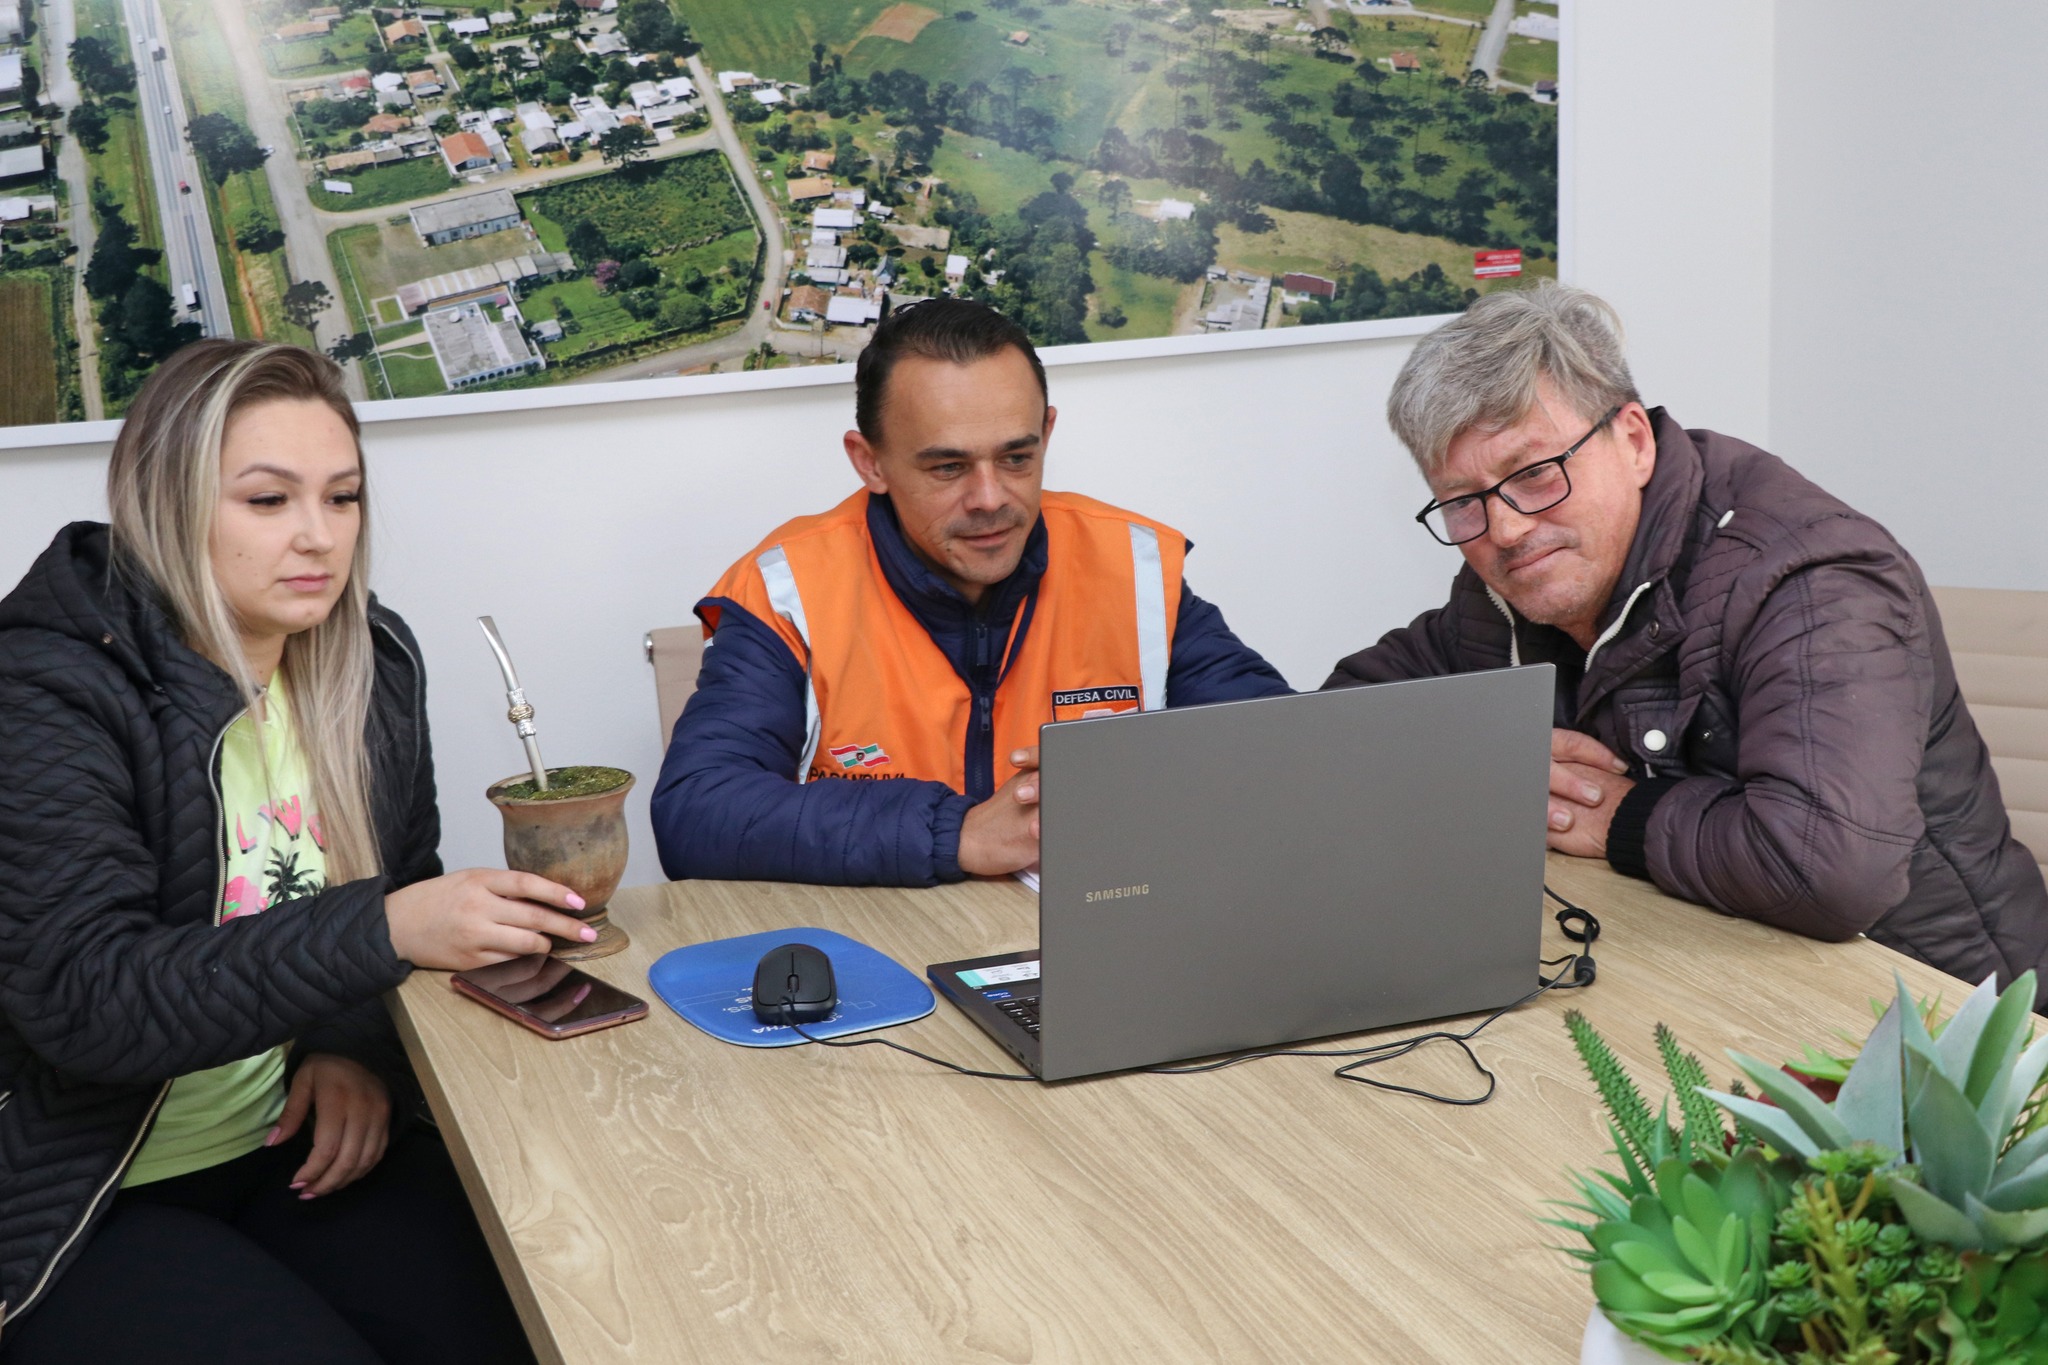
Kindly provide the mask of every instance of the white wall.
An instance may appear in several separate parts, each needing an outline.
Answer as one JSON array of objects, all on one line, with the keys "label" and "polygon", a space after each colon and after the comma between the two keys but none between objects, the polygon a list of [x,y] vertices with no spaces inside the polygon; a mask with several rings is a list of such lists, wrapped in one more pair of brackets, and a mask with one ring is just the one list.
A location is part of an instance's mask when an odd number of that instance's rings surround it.
[{"label": "white wall", "polygon": [[1638,0],[1580,0],[1568,6],[1570,77],[1562,82],[1574,124],[1568,158],[1575,197],[1564,264],[1572,280],[1613,302],[1624,320],[1632,369],[1647,404],[1663,404],[1687,427],[1710,427],[1768,446],[1772,188],[1771,175],[1773,0],[1720,0],[1712,4],[1645,4]]},{"label": "white wall", "polygon": [[[2038,68],[2048,48],[2048,7],[2031,0],[1992,0],[1937,10],[1905,0],[1803,0],[1781,7],[1776,52],[1771,434],[1776,452],[1892,529],[1937,584],[2048,589],[2048,484],[2042,477],[2040,396],[2048,384],[2048,275],[2036,258],[2048,215],[2048,91]],[[1963,27],[1937,37],[1931,20]]]},{"label": "white wall", "polygon": [[[450,865],[497,861],[496,819],[480,791],[521,764],[493,666],[472,617],[494,614],[520,666],[550,762],[615,762],[642,774],[631,881],[659,876],[646,835],[644,787],[659,765],[650,672],[638,649],[646,627],[679,623],[721,570],[783,518],[829,505],[852,487],[838,441],[850,418],[850,389],[825,387],[382,424],[371,427],[379,593],[414,624],[426,652]],[[1197,542],[1189,581],[1298,686],[1317,685],[1334,659],[1438,600],[1458,559],[1429,541],[1409,518],[1427,495],[1383,425],[1384,395],[1409,343],[1380,341],[1059,367],[1051,377],[1062,416],[1050,482],[1139,508],[1179,526]],[[1576,0],[1577,54],[1566,98],[1578,100],[1570,273],[1622,306],[1644,391],[1694,425],[1714,425],[1762,439],[1768,406],[1771,7],[1768,0],[1686,7]],[[102,516],[103,448],[0,453],[0,584],[14,581],[63,520]]]}]

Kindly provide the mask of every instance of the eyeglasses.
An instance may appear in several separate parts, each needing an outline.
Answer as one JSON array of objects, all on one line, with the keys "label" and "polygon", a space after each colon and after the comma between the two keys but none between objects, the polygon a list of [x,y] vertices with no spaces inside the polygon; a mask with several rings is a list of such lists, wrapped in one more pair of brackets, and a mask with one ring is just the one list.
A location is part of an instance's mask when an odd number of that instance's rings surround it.
[{"label": "eyeglasses", "polygon": [[1572,490],[1566,464],[1585,444],[1612,422],[1622,409],[1623,405],[1611,409],[1582,437],[1562,454],[1522,467],[1487,489],[1441,502],[1432,501],[1414,518],[1445,546],[1454,546],[1479,538],[1489,530],[1487,499],[1497,496],[1519,514],[1530,515],[1550,509],[1568,498]]}]

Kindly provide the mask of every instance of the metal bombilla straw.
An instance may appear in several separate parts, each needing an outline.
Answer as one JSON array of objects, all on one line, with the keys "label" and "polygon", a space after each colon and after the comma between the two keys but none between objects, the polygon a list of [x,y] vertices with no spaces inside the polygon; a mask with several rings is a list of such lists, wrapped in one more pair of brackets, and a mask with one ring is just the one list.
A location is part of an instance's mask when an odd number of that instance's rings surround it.
[{"label": "metal bombilla straw", "polygon": [[508,703],[507,719],[514,725],[526,752],[537,791],[549,791],[549,781],[536,738],[537,732],[533,719],[535,712],[519,684],[513,664],[491,616],[477,618],[489,645],[496,657],[506,686]]}]

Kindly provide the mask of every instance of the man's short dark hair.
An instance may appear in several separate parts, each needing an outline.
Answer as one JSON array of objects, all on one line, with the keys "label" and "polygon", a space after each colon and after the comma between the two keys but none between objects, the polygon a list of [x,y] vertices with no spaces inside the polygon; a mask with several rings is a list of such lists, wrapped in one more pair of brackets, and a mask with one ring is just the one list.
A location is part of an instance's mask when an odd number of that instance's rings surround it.
[{"label": "man's short dark hair", "polygon": [[964,299],[939,298],[922,301],[896,310],[878,324],[871,339],[857,359],[855,374],[857,428],[870,442],[879,441],[880,413],[890,372],[900,359],[911,355],[965,365],[1014,347],[1028,359],[1043,398],[1049,398],[1044,368],[1026,332],[1018,323],[985,304]]}]

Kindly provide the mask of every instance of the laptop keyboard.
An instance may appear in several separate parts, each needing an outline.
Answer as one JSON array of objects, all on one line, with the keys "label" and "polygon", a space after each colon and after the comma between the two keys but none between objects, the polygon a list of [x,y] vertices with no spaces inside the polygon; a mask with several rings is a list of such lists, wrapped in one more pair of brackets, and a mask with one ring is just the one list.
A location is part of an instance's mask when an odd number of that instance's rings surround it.
[{"label": "laptop keyboard", "polygon": [[997,1008],[1032,1035],[1036,1036],[1040,1031],[1039,1008],[1040,996],[1031,996],[994,1002]]}]

